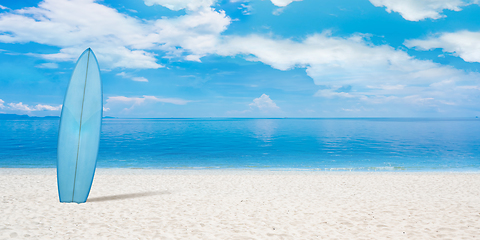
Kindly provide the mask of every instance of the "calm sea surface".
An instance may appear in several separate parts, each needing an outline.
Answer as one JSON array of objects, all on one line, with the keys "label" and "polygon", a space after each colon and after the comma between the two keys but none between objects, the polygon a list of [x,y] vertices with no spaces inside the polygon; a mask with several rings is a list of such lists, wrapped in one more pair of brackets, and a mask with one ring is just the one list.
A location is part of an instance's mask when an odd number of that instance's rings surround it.
[{"label": "calm sea surface", "polygon": [[[103,123],[97,167],[143,168],[221,168],[330,170],[381,171],[480,171],[480,120],[476,119],[104,119]],[[0,167],[55,167],[58,127],[59,119],[33,119],[28,120],[0,120]]]}]

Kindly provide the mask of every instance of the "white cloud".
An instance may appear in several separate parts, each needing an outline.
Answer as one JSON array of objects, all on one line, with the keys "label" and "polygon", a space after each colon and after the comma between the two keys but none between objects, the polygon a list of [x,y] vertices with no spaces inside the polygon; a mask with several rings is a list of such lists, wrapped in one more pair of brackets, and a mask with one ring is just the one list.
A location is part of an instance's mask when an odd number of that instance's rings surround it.
[{"label": "white cloud", "polygon": [[299,42],[288,39],[276,39],[255,35],[243,37],[227,37],[224,44],[218,47],[217,54],[224,56],[231,56],[242,55],[248,60],[262,62],[280,70],[287,70],[295,68],[305,68],[308,75],[313,78],[316,84],[335,83],[339,85],[346,85],[354,83],[367,83],[371,85],[402,85],[406,82],[428,82],[437,81],[439,77],[445,77],[459,74],[461,72],[450,67],[444,67],[431,61],[418,60],[410,56],[404,51],[395,49],[387,45],[374,45],[366,40],[365,36],[356,34],[346,38],[334,37],[328,31],[321,34],[314,34]]},{"label": "white cloud", "polygon": [[133,77],[132,79],[133,81],[142,82],[148,82],[148,79],[147,79],[143,77]]},{"label": "white cloud", "polygon": [[57,111],[62,109],[62,105],[54,106],[47,105],[37,104],[34,109],[36,110],[34,111]]},{"label": "white cloud", "polygon": [[284,7],[295,1],[303,1],[301,0],[271,0],[272,3],[276,6],[280,7]]},{"label": "white cloud", "polygon": [[15,43],[36,42],[61,47],[60,52],[55,54],[39,54],[42,58],[59,61],[75,61],[83,50],[90,46],[94,49],[102,63],[111,67],[157,68],[161,66],[155,62],[154,54],[139,49],[146,47],[153,47],[153,43],[148,41],[148,32],[143,23],[139,20],[119,13],[115,10],[89,0],[76,0],[72,1],[56,0],[47,0],[40,3],[38,7],[26,8],[5,13],[0,15],[0,29],[3,33],[0,37],[0,42]]},{"label": "white cloud", "polygon": [[[353,91],[346,92],[334,87],[318,91],[314,96],[328,98],[339,97],[376,104],[382,101],[407,101],[409,96],[418,96],[425,99],[432,98],[440,105],[440,100],[446,102],[463,101],[474,93],[458,87],[479,85],[479,74],[467,72],[425,60],[415,59],[406,52],[387,45],[376,45],[369,41],[366,34],[354,34],[348,37],[335,37],[328,31],[308,36],[299,41],[258,35],[236,36],[220,36],[232,20],[224,12],[212,8],[216,1],[176,1],[158,0],[145,1],[147,5],[160,4],[174,10],[185,9],[186,14],[182,16],[155,20],[144,20],[128,16],[113,9],[90,0],[46,0],[37,7],[28,8],[0,13],[0,42],[15,43],[35,42],[60,47],[60,52],[53,54],[36,54],[36,56],[57,61],[74,61],[87,46],[93,47],[102,67],[141,68],[157,68],[162,67],[157,61],[158,53],[162,51],[166,58],[182,58],[189,61],[201,61],[202,57],[212,54],[223,56],[238,56],[250,61],[258,61],[284,71],[295,68],[304,68],[316,85],[353,86]],[[476,62],[474,52],[470,57],[464,48],[455,48],[459,44],[468,48],[470,42],[475,43],[476,34],[464,38],[470,40],[453,45],[458,40],[441,41],[443,49]],[[138,98],[128,98],[122,103],[133,106],[150,102],[168,102],[168,99],[145,96]],[[423,45],[412,40],[405,45],[429,49],[431,44]],[[450,88],[436,87],[435,84],[444,81],[452,81]],[[293,2],[289,0],[273,2],[278,6]],[[137,77],[123,72],[118,75],[131,79]],[[109,102],[120,104],[121,100],[114,97]],[[454,96],[460,96],[467,93],[467,96],[451,100]],[[178,102],[178,99],[170,99],[171,103]],[[386,5],[391,2],[377,2]],[[446,42],[455,47],[447,47]]]},{"label": "white cloud", "polygon": [[161,5],[175,11],[186,9],[192,11],[197,11],[200,9],[210,8],[216,1],[217,0],[144,0],[144,2],[147,6],[151,6],[155,4]]},{"label": "white cloud", "polygon": [[264,112],[275,111],[280,109],[276,104],[276,103],[272,101],[268,95],[264,94],[262,94],[259,98],[255,98],[252,103],[249,104],[250,107],[258,108],[260,111]]},{"label": "white cloud", "polygon": [[[273,4],[278,7],[285,7],[291,3],[297,1],[304,1],[302,0],[271,0],[272,4]],[[230,0],[230,2],[249,2],[249,0]],[[251,10],[251,7],[249,6],[247,6],[248,8],[248,12],[252,11]],[[245,4],[241,4],[243,5],[241,6],[245,8],[246,6],[242,6]]]},{"label": "white cloud", "polygon": [[352,109],[348,109],[342,108],[342,111],[351,112],[359,112],[363,110],[361,109],[355,109],[357,108]]},{"label": "white cloud", "polygon": [[250,15],[253,9],[253,7],[251,5],[247,4],[241,4],[241,8],[240,6],[239,9],[242,10],[242,14],[245,15]]},{"label": "white cloud", "polygon": [[176,98],[158,98],[154,96],[144,96],[144,99],[154,101],[156,102],[169,103],[177,105],[184,105],[193,101],[187,100]]},{"label": "white cloud", "polygon": [[323,90],[318,90],[314,95],[314,96],[321,97],[331,98],[335,97],[346,98],[353,98],[358,96],[345,92],[337,92],[331,89],[321,89]]},{"label": "white cloud", "polygon": [[8,105],[11,110],[16,110],[29,112],[36,111],[57,111],[61,110],[62,106],[63,105],[53,106],[49,105],[37,104],[36,106],[32,107],[26,104],[24,104],[21,102],[17,103],[9,103]]},{"label": "white cloud", "polygon": [[133,75],[130,73],[121,72],[116,74],[117,76],[121,76],[123,78],[130,79],[134,81],[141,82],[148,82],[148,79],[147,79],[143,77],[137,77]]},{"label": "white cloud", "polygon": [[412,96],[408,96],[404,97],[404,100],[413,104],[418,105],[424,105],[435,106],[434,98],[430,97],[424,97],[417,95],[410,95]]},{"label": "white cloud", "polygon": [[59,67],[57,63],[45,63],[38,65],[35,67],[39,68],[54,69],[58,68]]},{"label": "white cloud", "polygon": [[201,62],[200,58],[204,56],[199,55],[195,55],[191,54],[186,56],[185,55],[185,60],[192,61]]},{"label": "white cloud", "polygon": [[271,115],[277,115],[283,113],[280,108],[276,104],[268,95],[264,94],[263,93],[260,97],[253,99],[252,103],[248,103],[249,109],[241,110],[234,110],[226,111],[226,114],[230,116],[256,116],[257,114],[266,115],[264,114]]},{"label": "white cloud", "polygon": [[480,90],[480,86],[460,86],[456,88],[461,89],[465,89],[469,90],[473,89],[476,90]]},{"label": "white cloud", "polygon": [[272,14],[274,15],[278,15],[282,14],[286,6],[295,1],[303,1],[301,0],[271,0],[271,2],[276,6],[280,8],[278,8],[273,10]]},{"label": "white cloud", "polygon": [[438,82],[437,82],[430,84],[430,87],[438,88],[453,87],[454,87],[455,83],[455,81],[448,79],[450,80],[445,80]]},{"label": "white cloud", "polygon": [[[224,31],[230,23],[230,18],[222,11],[217,12],[211,9],[203,11],[195,12],[171,20],[167,19],[157,20],[156,27],[161,28],[162,40],[166,44],[162,45],[162,50],[166,50],[170,54],[169,57],[177,57],[187,52],[186,60],[195,61],[200,61],[200,58],[206,55],[213,53],[220,43],[220,33]],[[177,47],[179,46],[183,47],[180,49]]]},{"label": "white cloud", "polygon": [[273,10],[272,14],[274,15],[278,15],[277,16],[283,13],[284,9],[285,8],[278,8],[274,10]]},{"label": "white cloud", "polygon": [[121,72],[116,74],[118,76],[120,76],[124,78],[130,78],[130,75],[124,72]]},{"label": "white cloud", "polygon": [[367,88],[377,89],[388,90],[400,90],[404,89],[405,85],[402,85],[398,84],[396,85],[387,85],[371,86],[367,86]]},{"label": "white cloud", "polygon": [[[125,110],[130,111],[139,106],[147,104],[160,102],[161,103],[169,103],[177,105],[184,105],[193,101],[176,98],[162,98],[151,96],[144,95],[143,97],[132,97],[118,96],[108,97],[105,104],[107,109],[112,109],[116,107],[121,106]],[[125,109],[125,105],[127,106]]]},{"label": "white cloud", "polygon": [[[335,98],[343,98],[342,101],[353,102],[361,100],[360,104],[412,104],[425,107],[434,107],[441,106],[442,102],[454,102],[458,105],[472,103],[468,98],[476,98],[472,93],[466,92],[455,87],[466,85],[480,85],[480,74],[457,69],[427,60],[420,60],[410,56],[407,52],[400,49],[395,49],[387,45],[375,45],[369,41],[367,35],[355,34],[349,37],[336,37],[327,32],[311,35],[300,41],[254,35],[240,37],[236,36],[225,37],[224,42],[217,48],[217,54],[224,56],[240,56],[250,61],[258,61],[283,71],[295,68],[305,68],[307,73],[317,85],[338,86],[336,87],[321,88],[313,96],[330,99]],[[443,81],[452,81],[454,87],[438,89],[431,85]],[[431,99],[433,104],[418,104],[424,102],[418,99]],[[343,91],[340,86],[351,86],[351,91]],[[419,96],[417,99],[407,96]]]},{"label": "white cloud", "polygon": [[[163,66],[157,62],[157,51],[165,51],[168,57],[182,57],[185,51],[192,55],[202,56],[210,52],[218,42],[218,37],[230,23],[230,18],[222,11],[216,11],[209,6],[214,1],[182,1],[170,6],[175,9],[182,5],[189,10],[186,15],[172,18],[164,18],[156,20],[143,20],[120,13],[116,10],[90,0],[46,0],[39,3],[38,7],[33,7],[15,10],[0,14],[0,42],[9,43],[20,43],[33,42],[60,47],[60,52],[52,54],[32,54],[36,56],[55,61],[75,61],[78,57],[87,47],[91,47],[95,52],[102,68],[159,68]],[[177,2],[175,1],[157,1],[164,4]]]},{"label": "white cloud", "polygon": [[473,4],[480,4],[480,1],[476,0],[400,0],[369,0],[374,6],[379,7],[386,7],[386,11],[390,13],[392,12],[397,12],[405,19],[411,21],[419,21],[427,18],[436,19],[442,18],[447,16],[442,14],[443,10],[461,11],[461,7]]},{"label": "white cloud", "polygon": [[9,105],[11,109],[15,110],[26,111],[34,111],[34,108],[30,108],[29,106],[24,104],[21,102],[17,103],[11,103],[7,104]]},{"label": "white cloud", "polygon": [[6,9],[10,9],[2,5],[0,5],[0,9],[5,10]]},{"label": "white cloud", "polygon": [[432,36],[422,40],[421,39],[409,40],[405,41],[405,45],[411,48],[413,47],[419,50],[429,50],[433,49],[440,48],[445,52],[449,52],[456,56],[460,57],[464,60],[468,62],[480,62],[480,32],[465,31],[467,30],[450,33],[443,33]]},{"label": "white cloud", "polygon": [[103,112],[109,111],[111,109],[109,108],[103,107]]},{"label": "white cloud", "polygon": [[5,108],[4,103],[5,103],[1,98],[0,101],[0,109],[1,109]]}]

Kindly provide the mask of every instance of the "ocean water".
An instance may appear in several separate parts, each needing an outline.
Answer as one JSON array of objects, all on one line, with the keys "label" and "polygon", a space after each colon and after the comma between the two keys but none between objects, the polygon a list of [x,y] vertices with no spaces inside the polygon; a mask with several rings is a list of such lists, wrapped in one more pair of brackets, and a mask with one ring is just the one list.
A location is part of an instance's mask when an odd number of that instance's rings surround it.
[{"label": "ocean water", "polygon": [[[269,169],[280,170],[284,169],[342,171],[480,171],[480,119],[303,119],[222,119],[104,119],[103,122],[97,167],[106,168],[167,168],[194,169],[201,168]],[[28,119],[24,120],[0,120],[0,167],[55,167],[58,127],[59,119]]]}]

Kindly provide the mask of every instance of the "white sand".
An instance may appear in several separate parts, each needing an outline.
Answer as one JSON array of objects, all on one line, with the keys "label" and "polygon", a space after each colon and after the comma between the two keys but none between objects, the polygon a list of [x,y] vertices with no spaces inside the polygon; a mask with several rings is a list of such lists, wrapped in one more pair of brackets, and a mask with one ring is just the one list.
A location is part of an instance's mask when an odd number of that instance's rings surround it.
[{"label": "white sand", "polygon": [[19,239],[111,239],[339,239],[434,239],[470,239],[480,238],[480,173],[353,173],[245,171],[200,170],[196,171],[138,170],[132,169],[113,170],[98,169],[88,202],[84,204],[58,203],[55,169],[0,169],[0,240],[15,237]]}]

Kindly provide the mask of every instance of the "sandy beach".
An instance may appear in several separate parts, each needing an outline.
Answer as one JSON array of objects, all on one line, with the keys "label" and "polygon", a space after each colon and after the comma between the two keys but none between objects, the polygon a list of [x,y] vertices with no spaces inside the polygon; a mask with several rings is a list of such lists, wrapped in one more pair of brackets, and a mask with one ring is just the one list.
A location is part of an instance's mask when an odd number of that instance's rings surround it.
[{"label": "sandy beach", "polygon": [[84,204],[62,203],[58,201],[55,169],[0,169],[0,239],[239,239],[470,239],[480,238],[480,173],[438,173],[366,172],[257,171],[237,170],[166,170],[116,169],[98,169],[88,201]]}]

